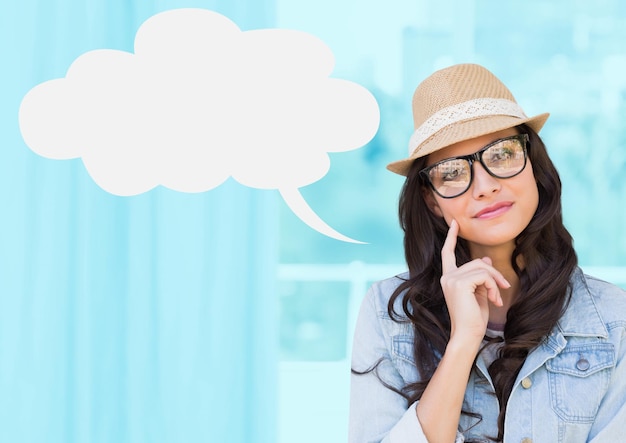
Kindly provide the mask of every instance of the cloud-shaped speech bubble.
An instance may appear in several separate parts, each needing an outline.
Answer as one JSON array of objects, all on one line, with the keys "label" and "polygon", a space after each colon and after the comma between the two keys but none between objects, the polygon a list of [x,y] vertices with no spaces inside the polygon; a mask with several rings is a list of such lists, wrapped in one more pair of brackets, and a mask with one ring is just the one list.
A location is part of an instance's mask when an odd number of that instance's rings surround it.
[{"label": "cloud-shaped speech bubble", "polygon": [[319,38],[303,32],[281,29],[240,30],[234,22],[215,12],[203,9],[187,8],[167,11],[153,16],[143,23],[136,33],[133,53],[108,49],[90,51],[77,58],[70,66],[64,78],[47,81],[34,87],[23,98],[19,113],[20,130],[26,144],[39,155],[55,159],[81,158],[89,174],[98,185],[112,194],[126,196],[140,194],[160,185],[180,192],[203,192],[219,186],[230,176],[243,185],[255,188],[278,190],[292,211],[311,227],[331,237],[345,241],[354,241],[331,228],[314,213],[297,189],[321,179],[330,168],[329,152],[340,152],[360,148],[372,139],[378,129],[380,117],[377,102],[368,90],[353,82],[329,77],[334,67],[333,53]]}]

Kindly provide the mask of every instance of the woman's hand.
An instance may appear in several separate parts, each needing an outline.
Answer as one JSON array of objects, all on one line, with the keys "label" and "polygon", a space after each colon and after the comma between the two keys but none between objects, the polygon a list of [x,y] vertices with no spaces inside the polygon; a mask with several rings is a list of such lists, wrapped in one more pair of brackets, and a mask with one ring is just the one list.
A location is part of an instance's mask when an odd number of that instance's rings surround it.
[{"label": "woman's hand", "polygon": [[450,341],[455,340],[470,341],[478,346],[484,337],[489,316],[489,302],[500,307],[503,303],[499,288],[509,288],[510,284],[499,271],[494,268],[490,258],[476,259],[457,267],[455,252],[459,227],[457,220],[452,220],[447,236],[441,251],[442,267],[441,284],[451,320],[451,336]]}]

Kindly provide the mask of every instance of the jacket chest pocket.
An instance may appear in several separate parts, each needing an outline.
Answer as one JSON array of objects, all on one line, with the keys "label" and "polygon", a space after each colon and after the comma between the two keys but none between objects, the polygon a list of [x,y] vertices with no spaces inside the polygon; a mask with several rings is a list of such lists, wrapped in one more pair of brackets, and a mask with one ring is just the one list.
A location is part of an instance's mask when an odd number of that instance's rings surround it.
[{"label": "jacket chest pocket", "polygon": [[552,407],[561,419],[567,422],[575,422],[579,423],[590,422],[594,420],[600,403],[608,386],[612,368],[615,363],[615,353],[613,345],[608,343],[597,343],[577,346],[569,346],[562,352],[554,358],[546,362],[549,380],[551,401]]},{"label": "jacket chest pocket", "polygon": [[395,366],[405,383],[412,383],[418,380],[418,374],[413,353],[413,343],[414,337],[410,335],[397,335],[392,337],[392,354],[393,362]]}]

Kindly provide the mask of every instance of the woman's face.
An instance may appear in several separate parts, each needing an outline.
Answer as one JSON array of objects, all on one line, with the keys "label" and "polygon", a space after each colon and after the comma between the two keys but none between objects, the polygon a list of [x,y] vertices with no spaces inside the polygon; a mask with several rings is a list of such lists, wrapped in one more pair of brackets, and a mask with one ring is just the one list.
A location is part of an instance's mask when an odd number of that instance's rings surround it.
[{"label": "woman's face", "polygon": [[[511,178],[502,179],[491,176],[484,168],[480,162],[473,162],[473,180],[468,190],[459,196],[452,198],[442,198],[430,189],[426,195],[426,200],[430,208],[436,215],[444,218],[449,225],[452,219],[456,219],[460,226],[459,236],[468,240],[471,249],[504,245],[513,246],[515,238],[524,230],[532,218],[538,206],[539,196],[530,159],[521,173]],[[429,155],[427,165],[431,165],[443,159],[475,153],[488,144],[502,138],[518,134],[515,127],[451,145]]]}]

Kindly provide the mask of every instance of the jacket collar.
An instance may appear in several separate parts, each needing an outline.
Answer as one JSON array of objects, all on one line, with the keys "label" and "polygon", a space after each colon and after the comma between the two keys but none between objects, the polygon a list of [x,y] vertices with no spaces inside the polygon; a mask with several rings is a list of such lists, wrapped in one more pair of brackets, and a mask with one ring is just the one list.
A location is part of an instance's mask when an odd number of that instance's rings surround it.
[{"label": "jacket collar", "polygon": [[596,303],[588,287],[584,274],[580,268],[576,268],[570,280],[571,288],[571,296],[568,307],[558,323],[556,329],[564,336],[598,337],[607,338],[608,332],[604,322],[597,308]]}]

